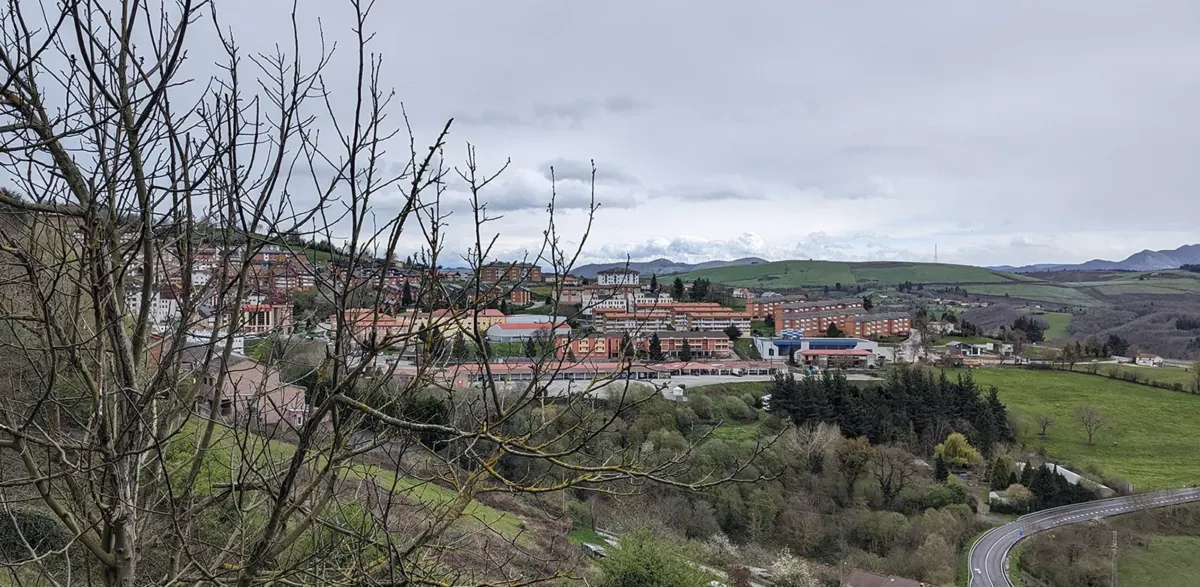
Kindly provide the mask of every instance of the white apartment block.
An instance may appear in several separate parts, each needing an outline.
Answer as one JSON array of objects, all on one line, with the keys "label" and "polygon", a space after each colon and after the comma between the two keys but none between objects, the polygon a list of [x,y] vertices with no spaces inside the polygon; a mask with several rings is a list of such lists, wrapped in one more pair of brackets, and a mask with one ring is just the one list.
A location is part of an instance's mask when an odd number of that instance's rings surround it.
[{"label": "white apartment block", "polygon": [[640,273],[633,270],[622,268],[614,268],[597,272],[597,283],[600,285],[640,285]]}]

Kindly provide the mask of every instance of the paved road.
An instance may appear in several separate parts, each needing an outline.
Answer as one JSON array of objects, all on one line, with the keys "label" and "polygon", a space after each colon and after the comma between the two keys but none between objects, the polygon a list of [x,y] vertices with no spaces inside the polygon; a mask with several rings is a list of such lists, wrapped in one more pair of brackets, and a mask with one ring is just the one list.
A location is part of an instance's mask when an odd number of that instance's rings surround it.
[{"label": "paved road", "polygon": [[1141,510],[1178,504],[1200,500],[1200,488],[1190,488],[1095,501],[1036,512],[1022,517],[1015,521],[990,531],[980,538],[972,548],[969,555],[969,563],[972,570],[970,587],[1011,587],[1007,572],[1007,561],[1009,553],[1018,542],[1031,534],[1061,526]]}]

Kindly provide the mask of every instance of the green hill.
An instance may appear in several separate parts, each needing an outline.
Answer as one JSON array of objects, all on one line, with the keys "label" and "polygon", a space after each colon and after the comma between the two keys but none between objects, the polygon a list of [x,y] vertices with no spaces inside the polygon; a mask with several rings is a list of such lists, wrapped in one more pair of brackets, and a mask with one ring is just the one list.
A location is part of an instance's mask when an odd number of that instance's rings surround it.
[{"label": "green hill", "polygon": [[799,287],[872,282],[882,285],[893,285],[905,282],[949,284],[968,283],[1006,283],[1027,281],[1033,278],[995,271],[980,267],[943,264],[899,262],[870,262],[858,263],[827,261],[779,261],[758,264],[691,271],[680,276],[686,280],[705,278],[715,283],[748,287]]},{"label": "green hill", "polygon": [[[984,368],[971,373],[981,386],[997,386],[1000,397],[1018,422],[1018,437],[1030,450],[1045,449],[1052,458],[1063,459],[1077,467],[1096,465],[1103,471],[1120,475],[1140,489],[1163,489],[1200,484],[1200,459],[1196,458],[1196,438],[1200,424],[1194,416],[1200,406],[1200,398],[1194,395],[1150,387],[1088,374],[1008,368]],[[1096,405],[1106,419],[1107,427],[1098,433],[1094,445],[1087,445],[1085,432],[1076,420],[1075,409],[1084,405]],[[1040,436],[1035,419],[1040,413],[1050,416],[1054,422],[1045,437]]]}]

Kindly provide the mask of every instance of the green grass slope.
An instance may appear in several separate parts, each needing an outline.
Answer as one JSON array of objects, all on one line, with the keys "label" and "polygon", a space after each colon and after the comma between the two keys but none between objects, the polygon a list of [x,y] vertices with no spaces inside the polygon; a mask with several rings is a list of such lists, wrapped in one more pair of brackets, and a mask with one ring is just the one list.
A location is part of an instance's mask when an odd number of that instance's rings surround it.
[{"label": "green grass slope", "polygon": [[[1094,464],[1104,471],[1122,476],[1141,490],[1172,488],[1200,484],[1200,460],[1197,456],[1197,439],[1200,435],[1200,397],[1086,374],[1004,368],[986,368],[973,372],[975,379],[984,386],[997,385],[1000,398],[1023,422],[1020,438],[1031,448],[1044,447],[1052,457],[1068,461],[1078,467]],[[1087,445],[1085,432],[1075,419],[1075,408],[1089,404],[1097,406],[1106,417],[1109,427],[1097,434],[1095,446]],[[1054,422],[1045,438],[1040,436],[1033,418],[1042,413],[1050,415]]]},{"label": "green grass slope", "polygon": [[1119,584],[1123,587],[1190,587],[1197,584],[1197,577],[1200,577],[1200,538],[1188,536],[1155,536],[1150,539],[1144,548],[1122,550],[1118,563]]},{"label": "green grass slope", "polygon": [[703,277],[714,282],[737,286],[762,287],[791,287],[854,284],[861,281],[872,281],[882,285],[893,285],[905,282],[920,283],[1004,283],[1025,281],[1032,278],[999,272],[979,267],[942,264],[895,262],[878,262],[856,263],[825,261],[778,261],[753,265],[708,269],[689,272],[682,275],[685,281]]}]

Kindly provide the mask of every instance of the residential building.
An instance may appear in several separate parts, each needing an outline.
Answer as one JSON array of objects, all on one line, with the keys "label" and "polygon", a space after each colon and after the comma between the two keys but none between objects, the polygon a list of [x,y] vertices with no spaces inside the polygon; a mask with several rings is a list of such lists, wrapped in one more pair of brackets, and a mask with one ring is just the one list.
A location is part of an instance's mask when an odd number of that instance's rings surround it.
[{"label": "residential building", "polygon": [[524,283],[538,283],[543,281],[541,269],[536,264],[520,262],[507,263],[503,262],[494,262],[483,266],[479,270],[479,277],[482,282],[498,282],[502,281]]},{"label": "residential building", "polygon": [[573,358],[580,361],[587,360],[598,360],[616,358],[625,335],[618,333],[593,333],[580,337],[571,338],[567,337],[560,337],[555,340],[558,346],[558,357],[563,358]]},{"label": "residential building", "polygon": [[[181,317],[180,301],[175,287],[169,285],[152,287],[150,293],[149,321],[154,325],[163,326],[179,322]],[[125,300],[128,309],[135,317],[140,310],[142,301],[142,287],[137,284],[126,285]]]},{"label": "residential building", "polygon": [[667,310],[650,310],[631,312],[627,312],[615,309],[596,310],[594,321],[594,326],[598,331],[607,332],[647,332],[667,330],[673,327],[673,314]]},{"label": "residential building", "polygon": [[1135,359],[1136,364],[1142,366],[1148,366],[1155,367],[1163,365],[1163,360],[1160,356],[1153,354],[1138,353]]},{"label": "residential building", "polygon": [[579,305],[584,315],[590,315],[600,309],[618,309],[628,312],[634,311],[638,306],[672,304],[673,300],[669,294],[665,292],[654,294],[642,292],[639,285],[592,285],[563,288],[560,298],[560,303],[565,304]]},{"label": "residential building", "polygon": [[749,313],[736,311],[724,308],[720,310],[684,310],[677,314],[685,317],[686,329],[694,331],[723,331],[731,326],[736,327],[744,334],[749,334],[751,327],[751,317]]},{"label": "residential building", "polygon": [[544,282],[548,284],[568,286],[579,286],[582,282],[580,278],[570,275],[544,274]]},{"label": "residential building", "polygon": [[746,303],[746,309],[751,315],[753,320],[762,320],[769,316],[777,317],[777,311],[783,304],[807,300],[809,296],[803,295],[793,295],[785,296],[777,294],[771,295],[763,294],[765,295],[755,298],[749,298]]},{"label": "residential building", "polygon": [[289,333],[293,330],[293,306],[289,303],[262,303],[258,304],[243,304],[241,308],[243,320],[241,331],[245,334],[266,334],[274,332]]},{"label": "residential building", "polygon": [[561,323],[555,324],[547,323],[521,323],[506,323],[494,324],[486,330],[487,340],[494,343],[521,342],[532,339],[537,340],[548,340],[558,337],[569,337],[572,331],[569,325]]},{"label": "residential building", "polygon": [[735,287],[730,291],[730,295],[732,298],[743,299],[749,299],[753,298],[753,293],[749,289],[741,287]]},{"label": "residential building", "polygon": [[662,352],[666,357],[677,358],[686,340],[694,357],[701,358],[726,358],[732,356],[732,346],[729,338],[720,332],[664,331],[660,331],[652,333],[639,335],[637,346],[644,354],[649,352],[651,337],[657,335],[659,339]]},{"label": "residential building", "polygon": [[597,284],[603,286],[636,285],[640,286],[640,272],[626,268],[611,268],[597,272]]},{"label": "residential building", "polygon": [[865,338],[895,336],[900,335],[907,335],[911,330],[911,316],[903,312],[864,314],[852,316],[850,323],[852,328],[842,330],[847,335]]},{"label": "residential building", "polygon": [[197,407],[201,412],[233,422],[244,424],[301,426],[307,418],[309,411],[303,387],[281,383],[279,371],[240,355],[232,355],[228,362],[223,364],[220,353],[215,351],[209,358],[206,346],[193,346],[182,350],[180,354],[180,367],[194,376],[197,382]]}]

